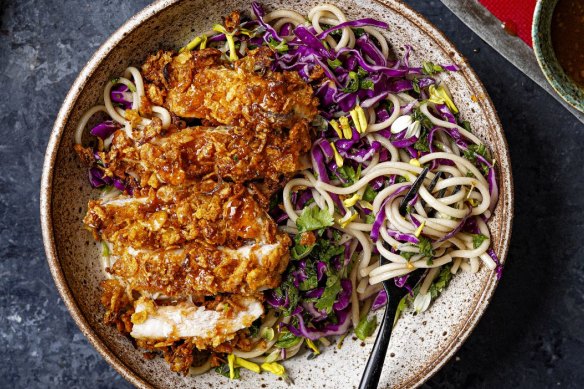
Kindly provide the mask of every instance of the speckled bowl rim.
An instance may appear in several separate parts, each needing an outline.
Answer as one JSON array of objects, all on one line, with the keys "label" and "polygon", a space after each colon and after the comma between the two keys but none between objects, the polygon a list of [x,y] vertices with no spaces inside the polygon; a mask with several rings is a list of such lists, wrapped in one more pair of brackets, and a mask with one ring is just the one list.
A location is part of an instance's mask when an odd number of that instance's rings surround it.
[{"label": "speckled bowl rim", "polygon": [[[557,4],[558,0],[538,0],[534,12],[532,27],[532,37],[534,53],[540,68],[549,83],[562,99],[579,111],[584,113],[584,98],[578,96],[584,96],[584,92],[564,71],[558,61],[552,48],[550,51],[550,55],[546,55],[543,46],[547,43],[551,44],[551,42],[545,42],[551,37],[543,35],[545,30],[549,28],[542,25],[546,16],[544,7],[548,1],[553,1]],[[576,91],[576,96],[573,95],[571,91]]]},{"label": "speckled bowl rim", "polygon": [[[109,364],[128,381],[139,388],[154,388],[137,374],[110,350],[100,338],[83,315],[63,273],[57,253],[52,217],[52,187],[55,162],[68,117],[87,81],[114,47],[122,41],[124,37],[146,21],[154,17],[162,11],[179,3],[184,0],[157,0],[129,19],[104,42],[84,67],[70,89],[58,114],[46,150],[41,183],[40,198],[40,212],[43,241],[50,270],[62,299],[82,333]],[[399,0],[368,0],[392,9],[392,3],[405,12],[404,16],[415,22],[418,28],[446,50],[457,53],[465,67],[464,77],[468,85],[485,92],[482,106],[495,121],[495,126],[503,143],[503,157],[509,162],[509,170],[501,173],[507,180],[501,179],[501,185],[508,185],[507,198],[501,200],[508,202],[508,213],[501,226],[502,230],[506,232],[502,238],[500,257],[507,258],[512,228],[512,223],[514,212],[514,192],[510,161],[509,149],[495,108],[483,84],[469,65],[467,60],[455,47],[449,39],[423,16]],[[499,281],[493,271],[489,276],[473,310],[465,322],[460,323],[458,338],[451,342],[442,354],[436,354],[434,359],[411,380],[413,388],[420,386],[434,374],[457,352],[473,330],[484,313],[493,295]]]}]

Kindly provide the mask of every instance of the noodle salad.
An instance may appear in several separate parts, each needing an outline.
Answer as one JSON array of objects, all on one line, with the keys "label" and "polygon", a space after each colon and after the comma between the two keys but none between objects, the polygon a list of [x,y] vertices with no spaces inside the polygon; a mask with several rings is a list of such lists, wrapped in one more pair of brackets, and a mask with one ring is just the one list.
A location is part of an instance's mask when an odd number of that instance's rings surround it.
[{"label": "noodle salad", "polygon": [[[231,379],[237,378],[242,367],[255,372],[266,371],[286,377],[285,368],[277,362],[292,357],[306,346],[314,358],[321,353],[320,347],[330,345],[333,336],[339,336],[339,347],[351,329],[360,340],[372,335],[376,326],[375,316],[368,313],[384,306],[388,299],[380,283],[390,279],[411,292],[400,302],[396,319],[408,305],[419,313],[425,311],[448,284],[452,276],[461,271],[477,273],[482,264],[500,275],[501,265],[493,249],[487,223],[497,203],[498,191],[494,159],[487,147],[472,131],[470,124],[463,120],[447,86],[441,79],[442,73],[459,71],[455,64],[409,63],[412,48],[408,46],[400,60],[391,59],[390,46],[381,31],[390,29],[387,23],[369,18],[350,21],[337,6],[326,4],[313,7],[306,16],[284,8],[267,13],[255,1],[252,5],[253,17],[232,29],[218,23],[209,31],[194,38],[180,52],[215,47],[233,62],[259,46],[267,46],[276,54],[271,70],[297,72],[312,88],[320,103],[320,114],[313,123],[315,138],[302,170],[272,199],[269,212],[280,230],[289,234],[293,242],[290,262],[279,287],[265,292],[266,314],[249,328],[252,350],[234,349],[215,370]],[[124,110],[138,111],[145,86],[139,70],[130,66],[123,76],[108,84],[104,91],[104,103],[89,110],[80,121],[76,137],[78,146],[89,118],[101,110],[112,118],[93,128],[90,133],[100,139],[100,149],[107,149],[112,142],[113,132],[121,127],[132,140],[134,128],[147,126],[150,119],[138,117],[128,118]],[[114,192],[132,192],[121,179],[106,176],[96,167],[90,169],[90,181],[94,187],[112,187]],[[171,114],[163,106],[152,106],[152,115],[160,118],[164,129],[171,123]],[[409,274],[422,268],[426,273],[416,285],[408,282]],[[191,374],[200,374],[212,368],[210,361],[191,368]],[[108,258],[109,247],[104,243],[104,255]],[[110,189],[103,197],[113,196]]]},{"label": "noodle salad", "polygon": [[[262,39],[280,52],[276,67],[283,70],[295,70],[312,84],[321,103],[321,119],[318,123],[318,137],[311,150],[309,166],[284,187],[281,205],[274,207],[273,215],[283,228],[293,236],[292,261],[283,284],[269,294],[268,304],[294,320],[284,328],[300,339],[315,341],[327,336],[345,334],[352,327],[359,339],[370,335],[375,327],[374,319],[367,319],[367,313],[384,305],[388,299],[379,282],[393,278],[398,286],[409,288],[411,292],[400,304],[398,314],[410,303],[417,312],[425,311],[433,300],[447,285],[452,275],[460,271],[478,272],[481,263],[500,274],[501,266],[490,244],[490,234],[486,223],[496,206],[498,190],[495,174],[495,162],[484,144],[472,131],[469,123],[463,121],[446,85],[440,81],[440,73],[459,70],[455,64],[441,65],[425,62],[420,68],[409,64],[411,46],[400,60],[392,62],[387,41],[379,31],[388,29],[388,24],[372,19],[350,20],[334,5],[320,5],[309,11],[307,18],[292,11],[277,10],[267,14],[254,2],[254,12],[259,22],[266,30]],[[422,184],[402,213],[399,204],[425,167],[429,170]],[[418,285],[408,285],[408,274],[418,269],[428,269]],[[314,72],[324,72],[324,78],[312,81]],[[390,263],[379,266],[380,255]]]}]

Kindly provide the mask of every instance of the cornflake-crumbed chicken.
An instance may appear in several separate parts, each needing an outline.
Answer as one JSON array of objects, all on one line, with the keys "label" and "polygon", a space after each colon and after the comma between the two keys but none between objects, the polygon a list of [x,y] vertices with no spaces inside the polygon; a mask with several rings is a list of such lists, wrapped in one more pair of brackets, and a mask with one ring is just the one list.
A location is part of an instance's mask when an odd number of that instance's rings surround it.
[{"label": "cornflake-crumbed chicken", "polygon": [[89,210],[84,221],[100,238],[112,244],[112,254],[115,259],[110,271],[133,290],[176,298],[187,298],[191,296],[211,296],[220,293],[235,293],[249,295],[268,288],[275,288],[279,283],[281,274],[288,264],[290,239],[286,234],[278,231],[274,222],[259,205],[243,185],[208,181],[186,187],[164,186],[156,190],[149,188],[138,192],[132,197],[120,197],[110,201],[97,200],[89,202]]},{"label": "cornflake-crumbed chicken", "polygon": [[[149,56],[142,67],[145,91],[139,111],[126,110],[125,117],[132,124],[115,132],[110,148],[95,154],[94,150],[77,145],[75,149],[82,160],[110,177],[121,179],[126,186],[126,194],[90,201],[84,221],[97,239],[108,243],[110,279],[103,281],[101,301],[106,310],[104,321],[117,326],[119,331],[134,338],[137,346],[148,351],[145,358],[161,352],[173,371],[187,374],[190,367],[199,365],[209,356],[212,367],[222,363],[222,354],[240,350],[251,350],[254,342],[246,329],[264,313],[262,290],[278,287],[289,260],[290,237],[279,230],[266,211],[272,194],[281,189],[286,180],[305,167],[303,157],[312,147],[311,123],[318,113],[318,102],[311,87],[295,72],[272,72],[273,52],[267,46],[247,52],[244,58],[231,62],[219,50],[212,48],[183,52],[159,51]],[[161,119],[151,114],[154,104],[168,108],[172,124],[163,128]],[[233,12],[223,22],[230,33],[240,24],[239,13]],[[141,127],[142,116],[151,119],[148,125]]]},{"label": "cornflake-crumbed chicken", "polygon": [[212,308],[203,306],[198,306],[189,302],[183,302],[175,305],[163,306],[158,306],[150,299],[144,297],[135,302],[135,312],[131,318],[133,325],[131,336],[137,339],[169,339],[194,338],[198,348],[202,349],[208,346],[215,347],[224,342],[233,339],[236,332],[251,325],[264,312],[262,302],[252,297],[245,297],[234,295]]},{"label": "cornflake-crumbed chicken", "polygon": [[290,129],[301,123],[307,127],[317,114],[318,100],[314,97],[311,87],[295,72],[274,72],[269,69],[274,55],[269,48],[263,46],[249,52],[246,57],[231,63],[223,58],[219,50],[211,48],[193,51],[186,51],[179,54],[160,52],[150,56],[142,67],[143,76],[149,84],[146,89],[152,102],[163,103],[172,112],[180,117],[204,119],[210,123],[244,127],[264,131],[273,131],[279,129]]},{"label": "cornflake-crumbed chicken", "polygon": [[219,177],[241,183],[252,180],[268,180],[278,182],[282,176],[290,175],[301,169],[301,155],[309,149],[311,144],[307,125],[300,124],[294,126],[284,134],[282,130],[271,132],[262,132],[236,127],[192,127],[164,136],[157,137],[144,141],[133,142],[128,139],[124,131],[117,131],[110,150],[103,156],[109,170],[115,175],[123,178],[128,171],[138,177],[142,187],[149,186],[156,187],[163,183],[178,185],[198,179],[212,173]]}]

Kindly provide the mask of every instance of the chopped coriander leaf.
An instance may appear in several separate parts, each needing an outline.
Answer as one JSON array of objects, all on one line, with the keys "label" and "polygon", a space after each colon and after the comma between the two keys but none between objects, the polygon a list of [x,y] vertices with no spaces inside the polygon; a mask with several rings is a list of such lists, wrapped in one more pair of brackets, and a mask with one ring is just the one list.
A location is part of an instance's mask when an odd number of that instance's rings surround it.
[{"label": "chopped coriander leaf", "polygon": [[287,330],[286,332],[281,333],[279,337],[277,342],[273,345],[276,347],[286,349],[284,348],[289,348],[294,346],[298,344],[301,340],[301,338],[296,336]]},{"label": "chopped coriander leaf", "polygon": [[441,270],[437,278],[432,284],[429,289],[429,293],[430,293],[433,300],[447,287],[452,277],[452,273],[450,271],[452,265],[445,265]]},{"label": "chopped coriander leaf", "polygon": [[375,198],[377,196],[377,192],[376,191],[372,189],[370,185],[367,185],[366,189],[363,195],[363,200],[365,201],[372,202]]},{"label": "chopped coriander leaf", "polygon": [[472,129],[470,124],[471,123],[466,120],[464,120],[463,122],[462,120],[461,126],[467,131],[472,133]]},{"label": "chopped coriander leaf", "polygon": [[359,88],[362,89],[373,90],[374,88],[374,84],[372,80],[368,79],[362,79],[361,81],[360,79]]},{"label": "chopped coriander leaf", "polygon": [[433,125],[430,120],[427,116],[423,114],[419,108],[417,108],[413,111],[412,116],[412,120],[415,121],[420,121],[420,123],[424,128],[428,128],[428,129],[433,127]]},{"label": "chopped coriander leaf", "polygon": [[306,246],[300,244],[296,244],[291,250],[291,254],[293,258],[293,259],[298,260],[302,259],[306,257],[311,253],[315,246],[315,245]]},{"label": "chopped coriander leaf", "polygon": [[359,78],[356,72],[351,71],[348,75],[349,76],[349,80],[346,87],[342,89],[343,92],[348,93],[352,93],[356,92],[359,88]]},{"label": "chopped coriander leaf", "polygon": [[442,66],[435,64],[431,62],[424,62],[422,68],[422,72],[427,75],[431,75],[442,72],[445,70]]},{"label": "chopped coriander leaf", "polygon": [[[353,28],[353,31],[355,35],[357,38],[365,34],[365,30],[362,28]],[[342,32],[342,30],[336,30],[339,31],[341,34]]]},{"label": "chopped coriander leaf", "polygon": [[299,290],[302,291],[307,291],[316,288],[318,285],[317,274],[315,269],[313,265],[309,264],[307,264],[305,271],[307,278],[299,284]]},{"label": "chopped coriander leaf", "polygon": [[273,291],[278,297],[283,299],[287,296],[289,301],[289,305],[288,309],[280,308],[288,317],[297,306],[299,299],[299,290],[295,287],[292,278],[294,277],[289,275],[288,279],[282,282],[280,286]]},{"label": "chopped coriander leaf", "polygon": [[488,237],[482,234],[472,234],[473,246],[475,249],[479,247],[484,241],[488,239]]},{"label": "chopped coriander leaf", "polygon": [[[219,374],[228,378],[230,378],[230,372],[229,365],[225,363],[215,368],[215,372],[219,373]],[[240,368],[234,368],[234,379],[239,379],[240,377]]]},{"label": "chopped coriander leaf", "polygon": [[333,69],[335,69],[343,65],[342,64],[342,63],[338,58],[334,60],[327,59],[327,62],[329,66]]},{"label": "chopped coriander leaf", "polygon": [[332,244],[329,240],[325,239],[320,239],[317,244],[317,246],[313,253],[312,257],[316,258],[321,261],[328,263],[332,258],[344,253],[344,246],[340,245],[336,245]]},{"label": "chopped coriander leaf", "polygon": [[271,48],[279,53],[283,53],[288,51],[288,46],[285,40],[283,40],[279,42],[272,38],[270,38],[269,44],[270,48]]},{"label": "chopped coriander leaf", "polygon": [[359,78],[363,78],[367,76],[369,73],[364,69],[360,66],[358,66],[357,74]]},{"label": "chopped coriander leaf", "polygon": [[466,159],[473,163],[476,163],[476,155],[480,155],[489,160],[490,156],[489,152],[484,144],[478,144],[480,145],[472,144],[474,145],[469,145],[467,150],[465,150],[463,154]]},{"label": "chopped coriander leaf", "polygon": [[409,261],[409,260],[416,254],[412,252],[402,251],[401,253],[400,251],[400,256],[401,256],[407,260]]},{"label": "chopped coriander leaf", "polygon": [[373,224],[375,220],[375,216],[371,213],[371,214],[366,215],[365,220],[365,222],[369,224]]},{"label": "chopped coriander leaf", "polygon": [[419,85],[419,80],[417,78],[413,78],[412,80],[413,84],[413,91],[418,94],[422,93]]},{"label": "chopped coriander leaf", "polygon": [[332,312],[332,309],[335,302],[338,294],[341,290],[340,278],[335,275],[329,275],[327,279],[326,286],[322,296],[319,298],[315,304],[315,308],[319,310],[326,310],[327,314]]},{"label": "chopped coriander leaf", "polygon": [[419,241],[418,246],[420,253],[424,255],[424,257],[428,257],[432,258],[434,255],[434,250],[432,247],[431,241],[427,238],[422,236],[418,237]]},{"label": "chopped coriander leaf", "polygon": [[295,245],[292,247],[291,252],[292,257],[297,260],[302,259],[308,256],[312,252],[316,245],[317,244],[302,244],[303,242],[302,237],[306,234],[314,234],[311,232],[307,232],[309,233],[296,234],[294,238]]},{"label": "chopped coriander leaf", "polygon": [[342,186],[349,186],[353,184],[359,180],[361,173],[361,166],[360,164],[356,171],[355,172],[354,168],[348,165],[344,165],[344,166],[340,168],[339,167],[337,171],[341,178],[342,178],[348,182]]},{"label": "chopped coriander leaf", "polygon": [[416,150],[423,152],[430,152],[429,144],[428,139],[428,135],[426,131],[424,129],[423,133],[413,146]]},{"label": "chopped coriander leaf", "polygon": [[326,227],[332,226],[334,222],[333,218],[327,210],[321,209],[317,206],[313,206],[304,208],[300,216],[296,221],[296,225],[299,233],[316,230]]},{"label": "chopped coriander leaf", "polygon": [[377,325],[377,317],[373,316],[369,320],[365,315],[359,322],[357,326],[354,331],[356,336],[361,340],[365,340],[365,339],[373,334]]}]

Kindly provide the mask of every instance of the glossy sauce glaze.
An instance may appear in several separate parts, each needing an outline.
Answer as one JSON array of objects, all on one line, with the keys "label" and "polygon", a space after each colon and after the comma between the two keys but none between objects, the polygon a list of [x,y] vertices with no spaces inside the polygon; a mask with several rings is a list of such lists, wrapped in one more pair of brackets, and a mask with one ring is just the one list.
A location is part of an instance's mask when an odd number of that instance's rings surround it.
[{"label": "glossy sauce glaze", "polygon": [[580,87],[584,87],[584,0],[559,0],[556,6],[552,19],[551,36],[554,49],[557,58],[560,64],[568,76],[572,78]]}]

